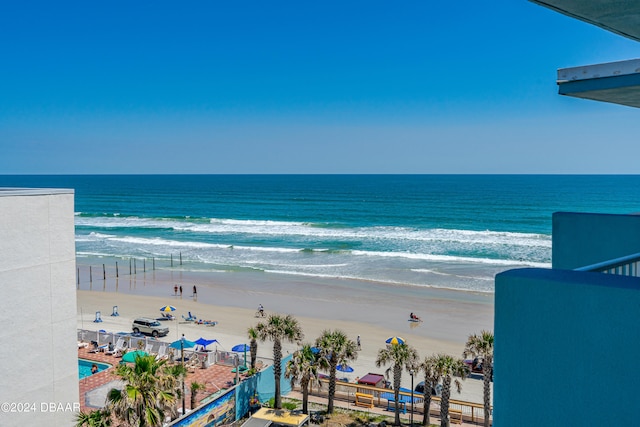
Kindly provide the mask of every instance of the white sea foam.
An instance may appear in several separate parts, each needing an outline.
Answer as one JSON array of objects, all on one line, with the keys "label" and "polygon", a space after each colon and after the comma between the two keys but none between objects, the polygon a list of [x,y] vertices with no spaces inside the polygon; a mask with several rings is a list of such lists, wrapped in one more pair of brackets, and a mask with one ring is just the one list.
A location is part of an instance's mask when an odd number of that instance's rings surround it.
[{"label": "white sea foam", "polygon": [[547,268],[551,265],[547,263],[530,262],[522,260],[508,260],[502,259],[480,258],[443,255],[439,255],[415,253],[389,252],[362,251],[353,251],[353,255],[373,256],[380,257],[403,258],[419,260],[446,262],[449,263],[455,262],[462,263],[471,263],[486,264],[502,266],[530,266],[532,267]]},{"label": "white sea foam", "polygon": [[[494,274],[509,268],[526,266],[549,268],[551,241],[550,236],[538,234],[505,232],[377,226],[365,227],[330,227],[326,225],[284,221],[189,218],[182,219],[110,216],[106,217],[76,216],[78,231],[76,238],[80,252],[93,256],[108,256],[168,258],[179,254],[186,265],[208,265],[215,271],[263,271],[268,273],[330,278],[336,278],[491,292]],[[83,228],[92,228],[101,230],[82,235]]]},{"label": "white sea foam", "polygon": [[407,241],[428,242],[443,244],[456,243],[482,245],[513,245],[546,248],[551,249],[551,236],[529,233],[497,232],[488,230],[480,231],[445,229],[419,229],[403,227],[372,227],[338,228],[315,227],[303,222],[269,221],[212,219],[208,223],[182,221],[171,219],[150,219],[135,217],[77,217],[75,224],[79,226],[109,228],[125,228],[129,227],[144,228],[173,229],[177,231],[224,234],[244,234],[274,236],[301,236],[322,239],[341,239]]},{"label": "white sea foam", "polygon": [[411,271],[418,273],[423,273],[436,275],[443,276],[460,278],[477,280],[492,281],[495,279],[493,277],[471,276],[462,275],[449,273],[428,269],[411,269]]}]

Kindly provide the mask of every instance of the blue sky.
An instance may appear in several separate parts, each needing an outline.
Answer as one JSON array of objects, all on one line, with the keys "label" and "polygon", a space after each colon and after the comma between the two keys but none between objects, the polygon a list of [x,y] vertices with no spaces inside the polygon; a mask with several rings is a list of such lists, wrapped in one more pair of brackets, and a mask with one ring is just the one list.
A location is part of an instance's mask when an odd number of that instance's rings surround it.
[{"label": "blue sky", "polygon": [[0,174],[143,173],[640,173],[639,111],[632,108],[558,96],[555,71],[559,68],[636,58],[640,44],[551,11],[524,0],[501,0],[494,2],[367,1],[283,2],[236,1],[232,2],[5,2],[0,8]]}]

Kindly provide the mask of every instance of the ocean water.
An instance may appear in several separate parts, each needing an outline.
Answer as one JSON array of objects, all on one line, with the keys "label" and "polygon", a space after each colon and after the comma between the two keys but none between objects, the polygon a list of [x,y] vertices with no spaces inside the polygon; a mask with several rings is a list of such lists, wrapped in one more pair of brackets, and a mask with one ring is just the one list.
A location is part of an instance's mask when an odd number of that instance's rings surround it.
[{"label": "ocean water", "polygon": [[266,275],[352,279],[385,283],[492,293],[494,275],[507,269],[528,266],[549,267],[551,260],[551,215],[557,211],[627,213],[640,212],[640,176],[490,175],[97,175],[67,176],[6,176],[0,176],[1,187],[43,187],[75,189],[76,252],[79,264],[101,263],[105,259],[152,258],[156,268],[201,271],[231,274],[238,271]]}]

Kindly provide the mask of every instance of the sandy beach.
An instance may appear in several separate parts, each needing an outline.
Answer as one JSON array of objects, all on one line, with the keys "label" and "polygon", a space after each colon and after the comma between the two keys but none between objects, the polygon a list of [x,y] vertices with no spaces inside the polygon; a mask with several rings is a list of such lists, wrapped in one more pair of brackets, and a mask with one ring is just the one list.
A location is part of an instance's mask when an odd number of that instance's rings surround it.
[{"label": "sandy beach", "polygon": [[[175,306],[176,321],[165,322],[171,329],[165,340],[172,341],[184,334],[187,339],[195,340],[200,337],[219,340],[218,349],[229,350],[237,344],[248,343],[246,330],[262,320],[254,316],[259,304],[263,304],[267,313],[291,314],[300,322],[305,336],[304,341],[312,343],[325,329],[342,329],[354,340],[360,334],[362,347],[357,360],[350,364],[355,371],[347,376],[352,379],[370,372],[384,372],[384,368],[375,368],[375,360],[378,350],[385,346],[385,340],[392,336],[400,336],[418,350],[421,358],[439,352],[461,356],[467,336],[483,329],[493,330],[493,295],[451,291],[439,289],[396,286],[381,283],[328,279],[279,277],[279,281],[270,276],[249,273],[217,274],[180,271],[155,270],[151,272],[103,280],[81,281],[77,294],[78,328],[91,329],[104,329],[111,332],[131,331],[131,321],[138,316],[158,317],[160,307],[169,304]],[[215,327],[181,322],[189,311],[200,319],[218,321]],[[259,356],[271,359],[272,347],[270,342],[259,343]],[[408,322],[409,312],[415,312],[424,319],[422,323]],[[296,350],[296,344],[283,343],[285,354]],[[174,285],[183,286],[183,295],[174,295]],[[94,323],[96,310],[100,311],[103,323]],[[113,306],[118,306],[119,317],[111,316]],[[192,295],[193,285],[197,286],[197,298]],[[410,379],[404,374],[403,385]]]}]

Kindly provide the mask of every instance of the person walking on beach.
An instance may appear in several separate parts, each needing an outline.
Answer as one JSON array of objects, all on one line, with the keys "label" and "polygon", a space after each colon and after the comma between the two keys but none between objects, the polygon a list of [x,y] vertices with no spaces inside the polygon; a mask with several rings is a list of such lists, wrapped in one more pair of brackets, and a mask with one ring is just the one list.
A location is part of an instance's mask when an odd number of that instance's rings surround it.
[{"label": "person walking on beach", "polygon": [[193,287],[193,296],[195,300],[197,297],[197,289],[195,285]]},{"label": "person walking on beach", "polygon": [[360,335],[358,335],[357,338],[357,350],[361,350],[361,344]]},{"label": "person walking on beach", "polygon": [[174,295],[177,296],[178,290],[178,286],[176,285],[174,285]]},{"label": "person walking on beach", "polygon": [[181,284],[179,288],[180,295],[182,298],[183,293],[183,289]]}]

